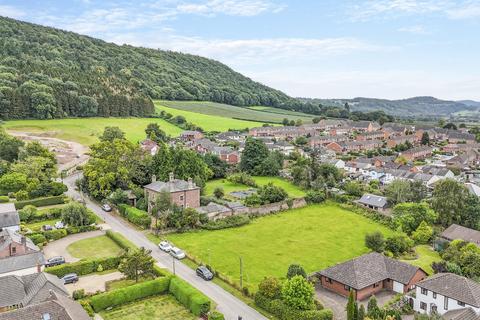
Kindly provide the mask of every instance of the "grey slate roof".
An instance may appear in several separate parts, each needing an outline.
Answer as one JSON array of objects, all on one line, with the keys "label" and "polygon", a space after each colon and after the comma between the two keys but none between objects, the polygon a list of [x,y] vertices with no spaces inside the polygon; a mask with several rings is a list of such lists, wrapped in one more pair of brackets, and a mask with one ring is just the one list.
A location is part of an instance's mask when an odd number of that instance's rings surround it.
[{"label": "grey slate roof", "polygon": [[5,204],[0,204],[0,228],[20,225],[20,221],[19,216],[14,204],[12,203],[3,203]]},{"label": "grey slate roof", "polygon": [[389,258],[381,254],[375,253],[370,253],[323,270],[316,273],[329,278],[355,289],[359,290],[386,279],[390,279],[407,285],[420,268],[394,259]]},{"label": "grey slate roof", "polygon": [[39,265],[45,265],[45,259],[43,253],[38,251],[39,252],[34,252],[22,255],[8,257],[0,259],[0,274],[2,274],[14,271],[19,270],[30,268]]},{"label": "grey slate roof", "polygon": [[8,276],[0,277],[0,298],[0,308],[17,305],[25,306],[45,301],[50,297],[50,293],[52,290],[64,295],[69,295],[62,281],[55,276],[45,273],[36,273],[31,275],[19,276],[10,275]]},{"label": "grey slate roof", "polygon": [[356,202],[366,205],[383,208],[387,205],[387,198],[382,196],[379,196],[366,193]]},{"label": "grey slate roof", "polygon": [[[22,239],[23,236],[9,229],[4,229],[0,231],[0,251],[4,249],[10,245],[12,243],[21,243]],[[26,237],[25,239],[27,248],[33,251],[40,251],[40,249],[32,242],[30,238]]]},{"label": "grey slate roof", "polygon": [[196,209],[200,213],[206,214],[208,215],[214,213],[220,213],[231,212],[231,209],[225,206],[213,202],[209,202],[207,206],[203,206]]},{"label": "grey slate roof", "polygon": [[461,226],[456,224],[452,224],[440,234],[441,237],[451,241],[456,239],[460,239],[465,241],[474,243],[479,246],[480,246],[480,231],[479,231]]},{"label": "grey slate roof", "polygon": [[182,180],[176,179],[175,179],[165,182],[159,181],[153,182],[145,186],[144,187],[144,188],[149,189],[153,191],[159,192],[164,191],[170,192],[174,192],[190,190],[199,189],[195,184],[190,185],[189,182]]},{"label": "grey slate roof", "polygon": [[469,308],[466,308],[462,309],[452,310],[445,313],[442,317],[443,319],[448,320],[480,320],[480,316],[477,315],[473,309]]},{"label": "grey slate roof", "polygon": [[452,273],[439,273],[417,283],[417,286],[437,293],[438,294],[445,296],[475,307],[480,307],[480,284],[472,280]]}]

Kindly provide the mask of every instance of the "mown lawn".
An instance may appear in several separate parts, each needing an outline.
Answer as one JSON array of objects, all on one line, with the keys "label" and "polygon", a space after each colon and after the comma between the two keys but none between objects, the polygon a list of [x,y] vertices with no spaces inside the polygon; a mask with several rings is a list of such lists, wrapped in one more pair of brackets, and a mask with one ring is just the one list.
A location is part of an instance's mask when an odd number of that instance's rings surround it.
[{"label": "mown lawn", "polygon": [[393,231],[360,215],[341,208],[332,202],[320,205],[313,205],[276,214],[256,219],[248,225],[242,227],[215,231],[202,231],[170,235],[166,237],[176,245],[222,272],[238,282],[239,278],[239,258],[243,257],[244,279],[250,286],[256,290],[256,285],[266,276],[272,275],[281,278],[285,276],[288,266],[293,263],[299,263],[310,273],[350,259],[368,252],[364,244],[365,234],[379,230],[387,236],[393,234]]},{"label": "mown lawn", "polygon": [[439,253],[434,250],[428,245],[420,245],[415,247],[415,250],[418,256],[418,258],[414,260],[402,260],[413,265],[420,267],[429,274],[433,274],[433,270],[431,266],[432,262],[438,262],[442,260]]},{"label": "mown lawn", "polygon": [[107,236],[104,235],[96,237],[80,240],[71,244],[67,247],[67,251],[73,256],[80,259],[97,258],[101,258],[115,256],[120,254],[122,250],[116,243]]},{"label": "mown lawn", "polygon": [[259,127],[263,125],[263,122],[259,122],[243,120],[239,120],[228,117],[219,116],[215,115],[210,115],[188,111],[172,108],[166,106],[160,101],[154,101],[157,111],[161,111],[163,110],[175,116],[179,115],[185,117],[187,121],[193,123],[198,126],[207,131],[221,131],[219,132],[227,131],[230,129],[243,129],[248,128]]},{"label": "mown lawn", "polygon": [[[271,182],[275,185],[281,187],[288,193],[290,197],[301,197],[305,196],[305,191],[301,189],[297,186],[286,180],[278,177],[263,177],[257,176],[253,178],[259,186],[263,186]],[[208,181],[205,187],[205,195],[213,195],[215,188],[219,187],[223,188],[226,196],[231,192],[244,190],[251,189],[251,187],[245,185],[233,183],[230,182],[225,179],[217,179],[215,180]]]},{"label": "mown lawn", "polygon": [[183,130],[161,119],[149,118],[77,118],[75,119],[35,120],[22,120],[8,121],[3,125],[7,130],[34,133],[49,133],[50,136],[66,140],[73,141],[86,145],[92,144],[96,142],[106,126],[119,126],[126,134],[126,136],[130,141],[135,142],[145,139],[145,129],[149,123],[156,122],[168,134],[172,136],[178,136]]},{"label": "mown lawn", "polygon": [[47,225],[54,226],[56,222],[62,220],[60,219],[51,219],[49,220],[45,220],[38,222],[29,223],[25,225],[25,227],[33,231],[41,231],[41,227],[44,225]]},{"label": "mown lawn", "polygon": [[109,291],[118,289],[122,288],[143,282],[152,280],[152,277],[140,277],[137,283],[134,279],[122,279],[114,280],[106,282],[106,290]]},{"label": "mown lawn", "polygon": [[114,308],[108,311],[102,311],[100,314],[104,320],[190,320],[198,319],[185,308],[171,295],[161,295],[145,299],[140,300]]}]

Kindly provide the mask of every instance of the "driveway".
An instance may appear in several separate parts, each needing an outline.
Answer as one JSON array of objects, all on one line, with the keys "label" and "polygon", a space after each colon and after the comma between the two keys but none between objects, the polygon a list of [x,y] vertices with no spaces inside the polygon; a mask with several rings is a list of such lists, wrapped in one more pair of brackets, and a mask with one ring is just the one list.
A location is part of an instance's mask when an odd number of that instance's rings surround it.
[{"label": "driveway", "polygon": [[112,280],[117,280],[122,278],[125,276],[121,273],[117,271],[112,273],[102,274],[96,274],[79,277],[79,281],[77,283],[64,285],[71,295],[75,290],[84,289],[86,293],[94,293],[98,291],[106,291],[105,283]]},{"label": "driveway", "polygon": [[57,256],[63,256],[67,262],[75,262],[80,260],[72,256],[68,253],[67,248],[69,245],[77,241],[81,240],[100,236],[106,233],[102,230],[95,230],[97,231],[86,232],[74,234],[52,242],[49,242],[43,249],[44,254],[47,259]]}]

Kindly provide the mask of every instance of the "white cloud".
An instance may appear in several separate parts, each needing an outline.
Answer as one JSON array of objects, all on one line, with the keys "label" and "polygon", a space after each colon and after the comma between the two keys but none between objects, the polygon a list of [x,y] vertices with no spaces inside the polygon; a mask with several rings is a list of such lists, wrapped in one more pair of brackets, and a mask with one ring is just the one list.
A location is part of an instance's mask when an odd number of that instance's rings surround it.
[{"label": "white cloud", "polygon": [[424,26],[420,25],[416,25],[412,26],[404,27],[398,29],[398,31],[403,32],[421,35],[425,35],[430,34],[430,32],[426,30]]},{"label": "white cloud", "polygon": [[182,3],[177,6],[178,13],[191,14],[197,14],[209,16],[214,16],[218,14],[222,14],[234,16],[254,16],[266,12],[272,12],[276,13],[284,9],[285,5],[275,3],[271,1],[261,0],[211,0],[201,3]]},{"label": "white cloud", "polygon": [[465,4],[464,6],[456,8],[451,9],[447,11],[447,15],[452,19],[463,19],[476,18],[480,17],[480,2],[478,1],[472,0]]},{"label": "white cloud", "polygon": [[0,16],[10,17],[11,18],[18,19],[23,17],[27,14],[25,12],[19,9],[12,6],[6,5],[0,5]]}]

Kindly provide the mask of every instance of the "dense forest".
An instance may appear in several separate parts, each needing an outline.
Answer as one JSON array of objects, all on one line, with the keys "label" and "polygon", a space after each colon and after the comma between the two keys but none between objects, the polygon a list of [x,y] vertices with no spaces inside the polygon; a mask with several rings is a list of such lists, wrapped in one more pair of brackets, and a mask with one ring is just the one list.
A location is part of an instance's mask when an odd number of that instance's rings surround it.
[{"label": "dense forest", "polygon": [[143,48],[139,48],[126,45],[120,46],[82,35],[0,17],[0,102],[0,118],[6,119],[23,118],[37,118],[42,119],[68,117],[109,116],[145,116],[152,113],[155,109],[150,99],[187,100],[205,100],[242,106],[247,105],[262,105],[298,109],[303,105],[279,91],[272,89],[245,77],[219,62],[193,55]]}]

